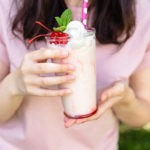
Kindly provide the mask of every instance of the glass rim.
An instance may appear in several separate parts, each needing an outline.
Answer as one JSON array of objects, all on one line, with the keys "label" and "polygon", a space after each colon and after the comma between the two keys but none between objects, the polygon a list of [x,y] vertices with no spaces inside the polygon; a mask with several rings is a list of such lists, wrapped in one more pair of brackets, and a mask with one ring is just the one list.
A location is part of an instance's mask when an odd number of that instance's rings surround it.
[{"label": "glass rim", "polygon": [[96,32],[96,29],[92,27],[90,28],[85,29],[88,31],[95,32]]}]

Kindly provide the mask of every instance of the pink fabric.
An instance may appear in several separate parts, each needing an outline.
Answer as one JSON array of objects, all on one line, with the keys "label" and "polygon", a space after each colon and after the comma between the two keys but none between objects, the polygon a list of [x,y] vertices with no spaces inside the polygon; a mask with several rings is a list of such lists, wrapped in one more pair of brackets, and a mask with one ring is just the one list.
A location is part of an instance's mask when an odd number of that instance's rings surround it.
[{"label": "pink fabric", "polygon": [[[68,129],[64,128],[63,113],[63,109],[61,103],[60,97],[52,98],[46,98],[34,97],[28,96],[30,97],[25,97],[24,102],[21,107],[14,116],[14,117],[4,124],[0,124],[0,150],[34,150],[32,149],[41,150],[111,150],[117,150],[118,132],[118,121],[111,110],[108,110],[100,119],[80,125],[74,126]],[[104,45],[97,43],[97,98],[99,98],[101,92],[104,88],[112,83],[112,82],[123,79],[128,79],[131,74],[138,70],[144,69],[146,67],[150,66],[150,56],[149,52],[150,34],[150,13],[148,13],[150,9],[150,0],[137,0],[137,26],[134,35],[123,45],[119,47],[112,44]],[[10,66],[10,72],[14,71],[18,67],[19,67],[25,54],[35,49],[32,45],[28,51],[24,44],[24,43],[17,39],[11,34],[10,27],[11,20],[9,17],[8,19],[10,7],[12,0],[0,0],[0,7],[0,60]],[[73,7],[74,20],[81,20],[82,9]],[[37,49],[46,45],[43,43],[39,43],[36,48]],[[14,7],[11,17],[15,14],[15,9]]]},{"label": "pink fabric", "polygon": [[[3,32],[1,26],[0,28],[0,60],[8,66],[9,66],[9,60],[7,51],[3,49],[6,49],[6,45],[4,44],[3,37]],[[3,13],[0,13],[0,19],[2,14]],[[1,25],[1,24],[0,23],[0,25]]]}]

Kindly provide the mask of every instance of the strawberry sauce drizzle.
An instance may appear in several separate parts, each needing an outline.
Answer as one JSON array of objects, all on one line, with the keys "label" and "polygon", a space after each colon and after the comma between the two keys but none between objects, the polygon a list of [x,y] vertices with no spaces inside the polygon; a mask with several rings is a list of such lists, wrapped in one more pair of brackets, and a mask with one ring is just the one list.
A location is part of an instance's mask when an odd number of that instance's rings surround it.
[{"label": "strawberry sauce drizzle", "polygon": [[93,115],[97,112],[98,108],[95,108],[97,109],[88,114],[83,115],[71,116],[65,112],[64,113],[65,116],[71,119],[80,119],[87,118]]}]

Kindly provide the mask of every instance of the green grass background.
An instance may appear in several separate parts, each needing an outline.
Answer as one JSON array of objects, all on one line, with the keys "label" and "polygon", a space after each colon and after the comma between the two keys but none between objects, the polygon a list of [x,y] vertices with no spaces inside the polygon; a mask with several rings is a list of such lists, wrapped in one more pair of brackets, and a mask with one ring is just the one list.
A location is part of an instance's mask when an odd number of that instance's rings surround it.
[{"label": "green grass background", "polygon": [[121,124],[120,127],[120,135],[119,146],[119,150],[150,150],[150,127],[147,127],[147,129],[132,129],[126,126]]}]

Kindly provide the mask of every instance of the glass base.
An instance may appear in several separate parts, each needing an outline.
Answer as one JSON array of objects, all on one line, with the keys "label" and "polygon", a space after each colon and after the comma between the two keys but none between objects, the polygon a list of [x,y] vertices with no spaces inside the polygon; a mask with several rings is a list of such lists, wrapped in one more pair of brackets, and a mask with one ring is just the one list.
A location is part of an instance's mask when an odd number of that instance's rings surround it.
[{"label": "glass base", "polygon": [[69,118],[74,119],[80,119],[87,118],[93,115],[97,112],[98,108],[95,108],[97,109],[92,112],[88,114],[83,115],[71,116],[64,112],[64,115]]}]

